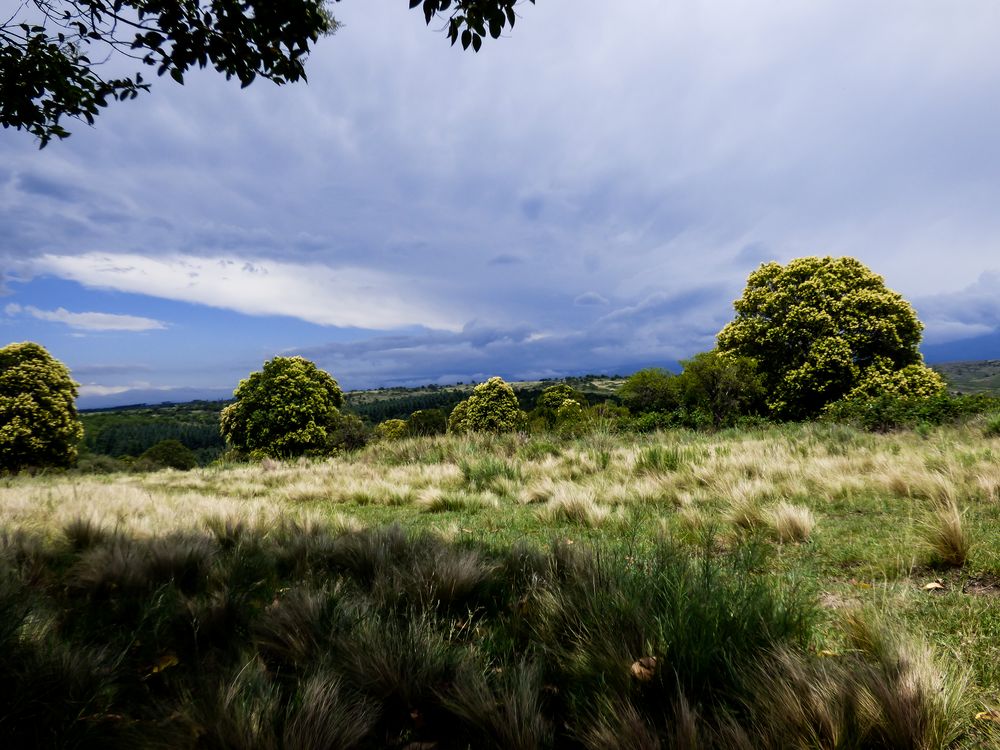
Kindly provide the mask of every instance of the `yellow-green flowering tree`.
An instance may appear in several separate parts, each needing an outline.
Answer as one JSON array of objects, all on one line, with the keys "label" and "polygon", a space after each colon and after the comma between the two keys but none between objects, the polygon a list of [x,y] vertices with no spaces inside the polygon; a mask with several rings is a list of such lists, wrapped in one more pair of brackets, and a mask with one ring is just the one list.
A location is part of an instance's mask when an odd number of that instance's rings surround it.
[{"label": "yellow-green flowering tree", "polygon": [[750,275],[742,297],[734,303],[737,317],[718,334],[718,351],[755,359],[768,396],[768,406],[777,417],[789,419],[813,418],[827,405],[848,395],[876,371],[893,373],[912,366],[923,366],[918,348],[922,327],[912,306],[897,293],[887,288],[883,279],[854,258],[808,257],[794,260],[785,265],[769,262]]},{"label": "yellow-green flowering tree", "polygon": [[11,343],[0,350],[0,471],[15,472],[27,467],[68,466],[76,462],[77,446],[84,432],[75,407],[77,384],[72,380],[68,369],[38,344],[31,342]]},{"label": "yellow-green flowering tree", "polygon": [[476,386],[471,396],[458,404],[454,409],[449,419],[449,430],[453,432],[488,432],[499,433],[515,431],[525,424],[526,415],[520,408],[516,395],[510,385],[499,377],[492,377],[487,381]]},{"label": "yellow-green flowering tree", "polygon": [[587,428],[585,413],[579,401],[566,397],[556,410],[556,419],[555,423],[557,431],[565,437],[575,437],[583,434]]},{"label": "yellow-green flowering tree", "polygon": [[220,422],[220,432],[232,447],[242,452],[282,457],[322,453],[331,449],[331,441],[342,420],[340,411],[343,401],[343,394],[336,380],[309,360],[295,356],[274,358],[264,363],[263,369],[242,380],[234,392],[235,401],[223,410]]},{"label": "yellow-green flowering tree", "polygon": [[457,404],[451,412],[448,418],[448,432],[459,434],[468,432],[467,419],[468,413],[469,399],[465,399]]}]

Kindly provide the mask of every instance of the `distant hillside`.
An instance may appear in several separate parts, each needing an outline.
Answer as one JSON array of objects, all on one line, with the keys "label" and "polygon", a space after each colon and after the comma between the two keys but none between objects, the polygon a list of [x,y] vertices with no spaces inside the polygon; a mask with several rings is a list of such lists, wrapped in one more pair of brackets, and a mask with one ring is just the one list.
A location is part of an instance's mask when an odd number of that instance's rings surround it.
[{"label": "distant hillside", "polygon": [[1000,396],[1000,360],[990,359],[991,360],[961,361],[932,364],[932,367],[940,373],[948,380],[950,390],[968,394],[983,394]]}]

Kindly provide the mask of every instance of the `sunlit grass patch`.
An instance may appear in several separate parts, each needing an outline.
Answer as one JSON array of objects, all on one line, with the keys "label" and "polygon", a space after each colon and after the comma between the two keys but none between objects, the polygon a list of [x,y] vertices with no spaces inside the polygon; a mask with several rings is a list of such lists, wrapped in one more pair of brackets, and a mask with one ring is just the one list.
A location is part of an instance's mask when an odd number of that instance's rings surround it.
[{"label": "sunlit grass patch", "polygon": [[562,484],[557,486],[550,500],[539,509],[539,517],[549,522],[562,522],[576,524],[589,527],[594,527],[602,524],[610,517],[610,508],[598,504],[593,492],[567,484]]},{"label": "sunlit grass patch", "polygon": [[764,519],[779,542],[786,543],[790,542],[801,543],[808,541],[816,524],[815,516],[809,508],[783,501],[767,509],[764,515]]},{"label": "sunlit grass patch", "polygon": [[936,507],[921,525],[922,538],[929,553],[932,564],[956,567],[962,567],[967,561],[971,544],[963,519],[962,512],[953,500]]}]

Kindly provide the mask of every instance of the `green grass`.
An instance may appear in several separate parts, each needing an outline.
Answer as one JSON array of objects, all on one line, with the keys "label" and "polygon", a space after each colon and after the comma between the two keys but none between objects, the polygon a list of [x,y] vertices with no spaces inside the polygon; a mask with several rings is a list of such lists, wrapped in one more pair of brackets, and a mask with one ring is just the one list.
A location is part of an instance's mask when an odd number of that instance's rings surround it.
[{"label": "green grass", "polygon": [[[443,741],[440,726],[459,727],[455,746],[593,747],[683,744],[693,731],[703,746],[740,747],[735,726],[751,733],[750,747],[782,747],[782,731],[810,746],[832,746],[789,723],[791,715],[810,716],[809,725],[868,737],[842,746],[987,747],[998,741],[975,713],[1000,707],[1000,441],[981,419],[962,427],[873,435],[837,425],[796,425],[710,434],[681,431],[646,435],[420,438],[372,446],[358,454],[329,460],[212,467],[187,473],[17,478],[0,481],[0,513],[12,602],[14,642],[26,648],[17,673],[62,682],[44,725],[70,739],[75,731],[148,732],[167,705],[210,745],[301,746],[302,736],[330,737],[347,747],[356,728],[361,748],[405,741]],[[674,670],[649,696],[628,669],[647,656]],[[778,708],[755,703],[761,696],[745,683],[800,685]],[[733,612],[743,621],[768,622],[766,643],[729,630]],[[129,702],[174,676],[179,683],[148,705]],[[343,654],[380,653],[371,675]],[[378,645],[388,639],[424,653],[420,662]],[[829,711],[787,702],[827,695]],[[908,685],[922,685],[910,702],[889,700]],[[105,717],[85,726],[64,720],[68,713]],[[904,740],[903,716],[924,739]],[[857,695],[882,695],[858,714]],[[955,509],[960,514],[961,536],[945,523]],[[149,672],[172,654],[183,665]],[[746,725],[747,711],[761,715],[761,726]],[[185,630],[197,622],[197,650]],[[419,722],[403,711],[417,701]],[[717,644],[728,663],[711,661]],[[192,684],[195,663],[206,684]],[[757,520],[742,524],[734,507]],[[360,532],[395,524],[398,531]]]}]

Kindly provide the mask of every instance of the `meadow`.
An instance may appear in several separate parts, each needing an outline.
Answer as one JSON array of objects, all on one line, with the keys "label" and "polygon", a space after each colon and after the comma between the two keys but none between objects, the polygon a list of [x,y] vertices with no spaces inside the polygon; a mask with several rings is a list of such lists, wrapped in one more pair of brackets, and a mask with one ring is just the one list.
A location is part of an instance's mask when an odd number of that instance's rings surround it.
[{"label": "meadow", "polygon": [[963,425],[875,434],[836,424],[795,424],[710,433],[676,430],[646,434],[443,436],[383,442],[331,459],[215,465],[187,472],[12,477],[0,483],[4,616],[1,732],[23,744],[62,746],[239,747],[1000,747],[1000,439],[985,417]]}]

